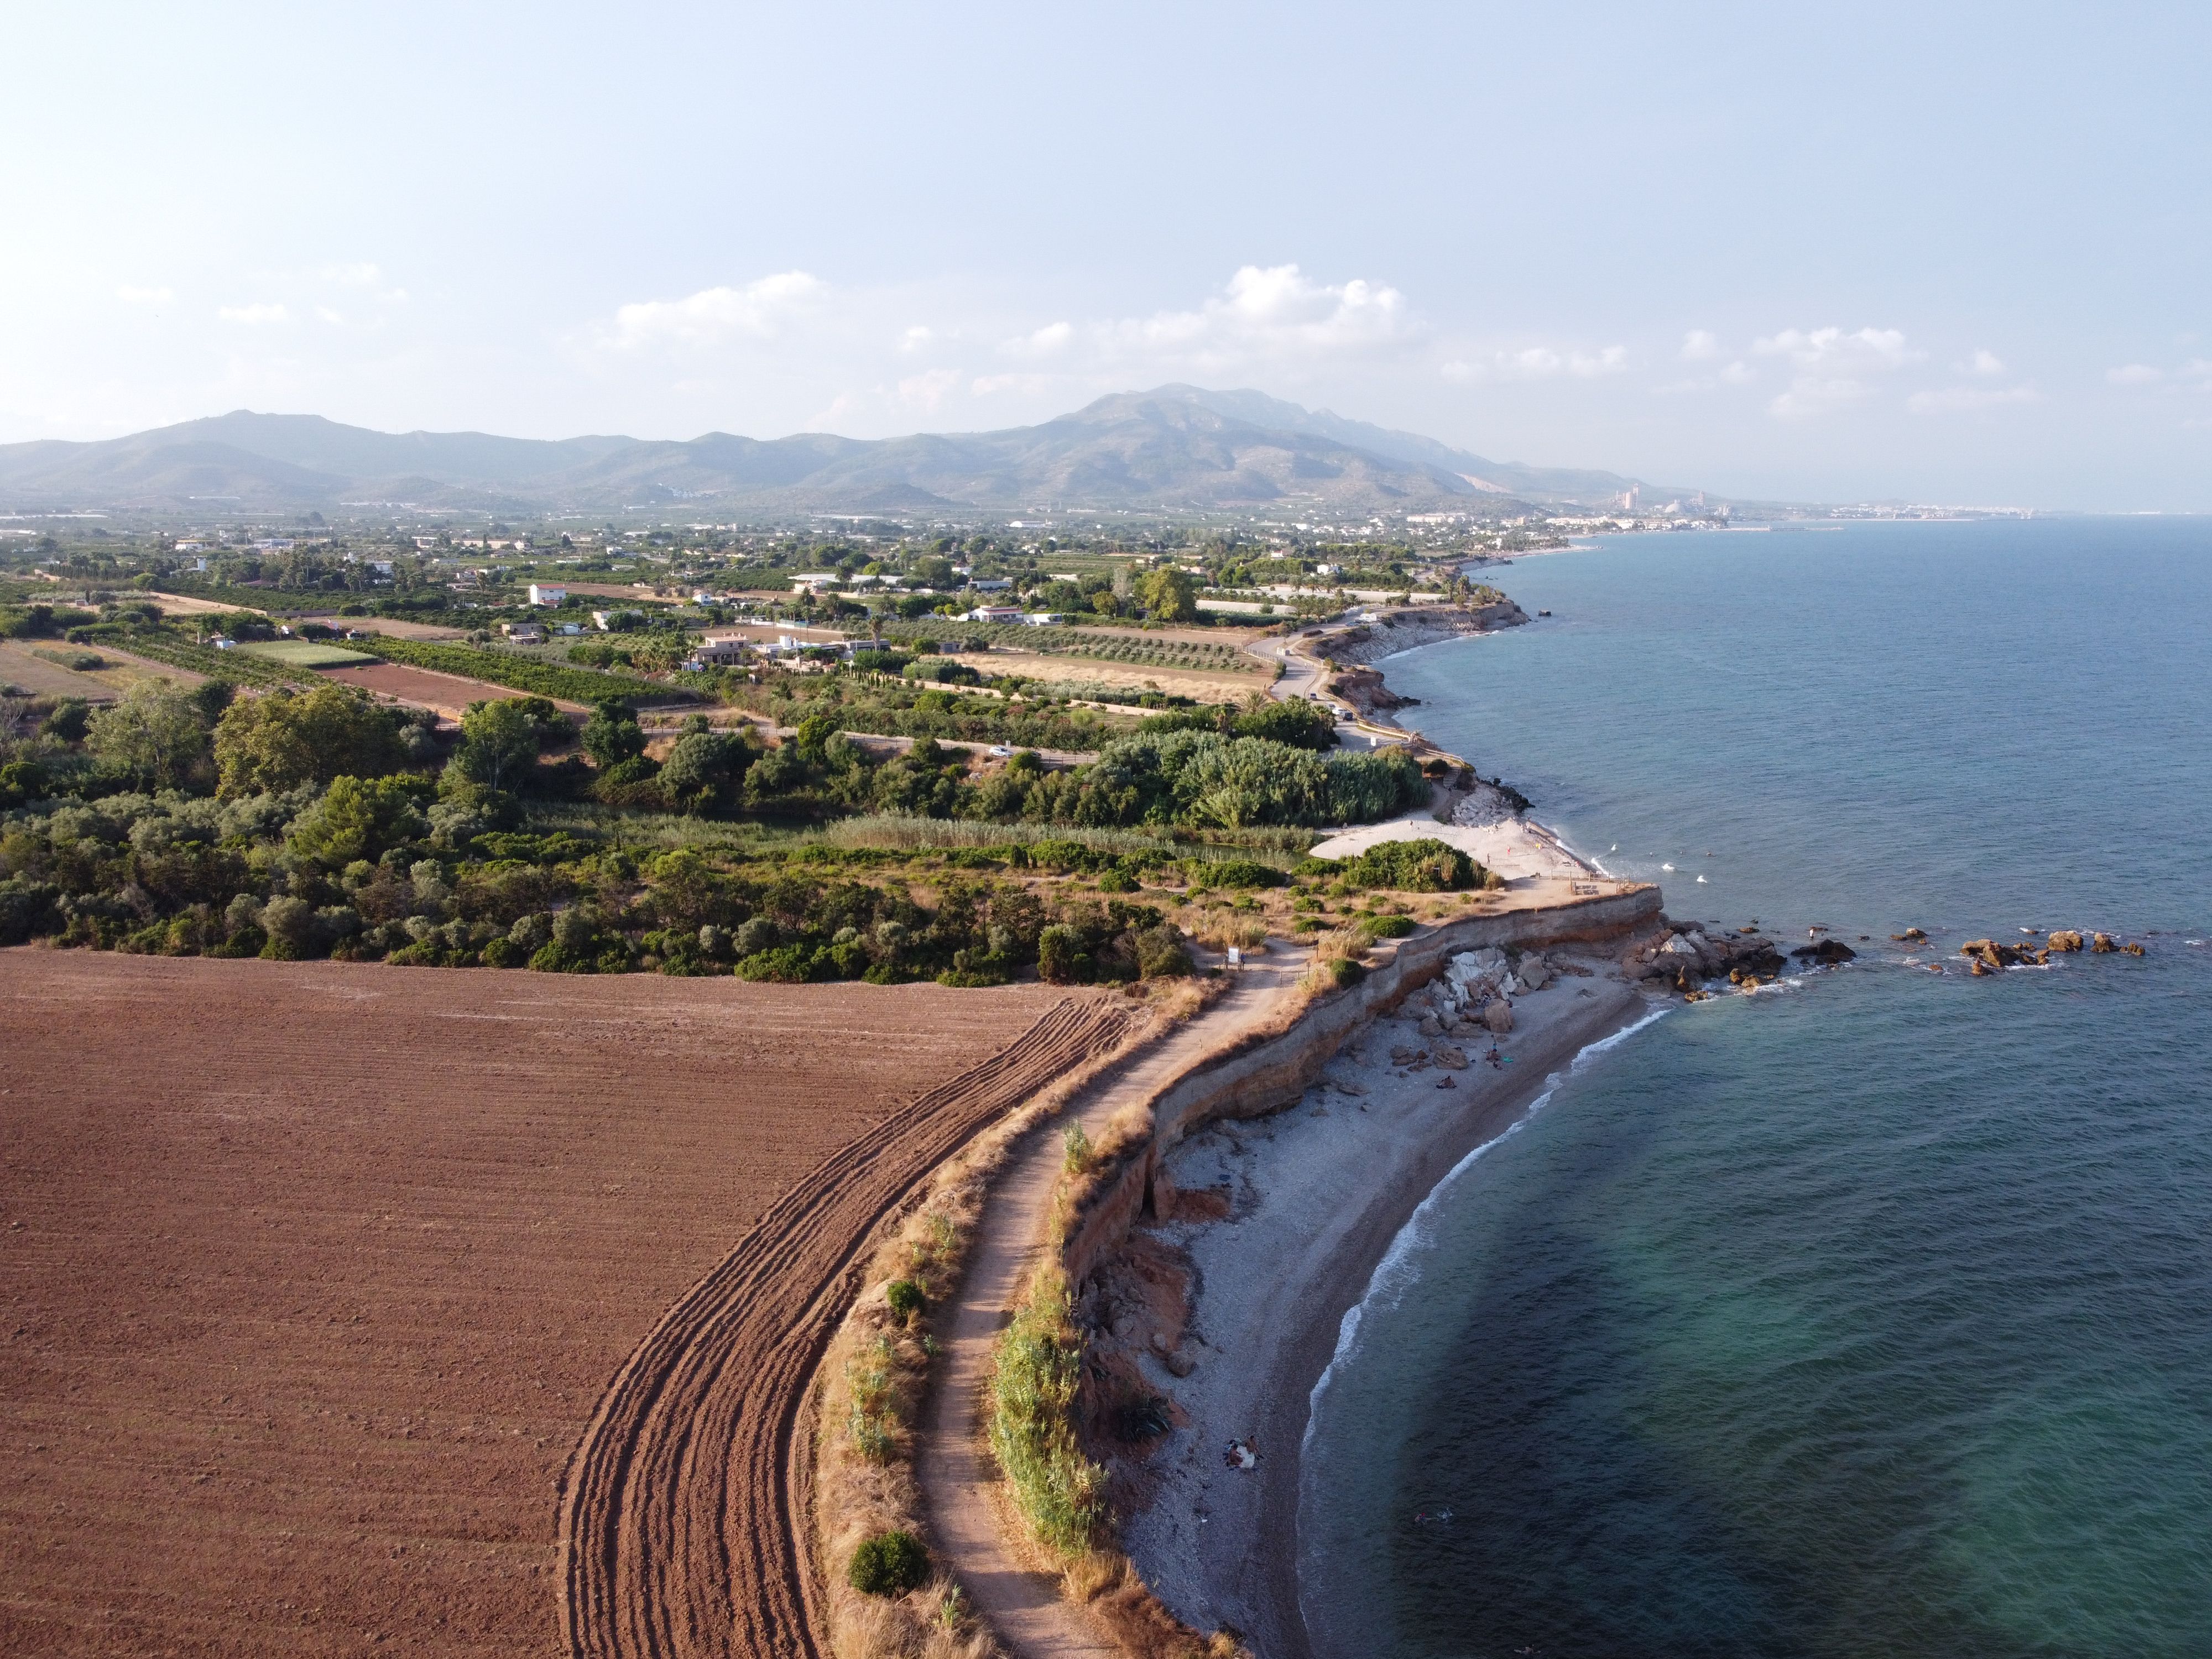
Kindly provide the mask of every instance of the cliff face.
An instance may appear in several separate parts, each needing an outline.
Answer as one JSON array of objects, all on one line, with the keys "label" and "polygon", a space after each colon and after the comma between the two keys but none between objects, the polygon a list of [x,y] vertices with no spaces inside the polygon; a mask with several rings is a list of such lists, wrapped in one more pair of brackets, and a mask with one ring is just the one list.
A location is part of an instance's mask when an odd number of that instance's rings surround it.
[{"label": "cliff face", "polygon": [[1497,629],[1526,623],[1529,619],[1515,601],[1506,599],[1480,607],[1432,606],[1406,607],[1384,612],[1375,623],[1361,624],[1342,634],[1325,635],[1314,647],[1316,654],[1328,657],[1340,665],[1364,665],[1408,649]]},{"label": "cliff face", "polygon": [[1442,974],[1450,957],[1460,952],[1510,945],[1519,949],[1565,942],[1616,939],[1651,926],[1661,914],[1661,893],[1657,887],[1642,887],[1613,896],[1546,908],[1462,919],[1382,947],[1393,952],[1357,985],[1309,1005],[1284,1031],[1249,1041],[1175,1082],[1153,1102],[1150,1143],[1129,1160],[1068,1230],[1061,1261],[1070,1285],[1077,1285],[1127,1240],[1148,1198],[1162,1214],[1172,1211],[1176,1196],[1166,1172],[1164,1153],[1177,1142],[1212,1121],[1265,1115],[1293,1103],[1352,1034]]}]

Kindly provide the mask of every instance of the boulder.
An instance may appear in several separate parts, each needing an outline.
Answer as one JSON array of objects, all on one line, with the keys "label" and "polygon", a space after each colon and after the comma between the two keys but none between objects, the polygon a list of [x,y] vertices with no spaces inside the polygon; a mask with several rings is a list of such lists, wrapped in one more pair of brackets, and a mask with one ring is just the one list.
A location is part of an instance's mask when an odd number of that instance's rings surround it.
[{"label": "boulder", "polygon": [[1793,959],[1809,959],[1820,965],[1833,965],[1855,959],[1856,952],[1838,940],[1825,939],[1815,944],[1798,947],[1789,953]]},{"label": "boulder", "polygon": [[1465,1051],[1455,1046],[1445,1044],[1437,1046],[1434,1052],[1435,1063],[1441,1068],[1455,1071],[1466,1068],[1468,1063]]},{"label": "boulder", "polygon": [[1510,1006],[1502,999],[1492,1002],[1483,1010],[1483,1023],[1492,1034],[1501,1035],[1510,1033],[1514,1028],[1514,1017]]},{"label": "boulder", "polygon": [[1540,957],[1524,957],[1519,972],[1519,976],[1523,985],[1529,990],[1541,990],[1549,981],[1553,975],[1548,964]]},{"label": "boulder", "polygon": [[2079,952],[2084,949],[2084,936],[2078,931],[2063,930],[2051,932],[2047,937],[2047,945],[2051,951],[2060,953]]},{"label": "boulder", "polygon": [[1698,953],[1696,946],[1682,933],[1677,933],[1671,935],[1659,948],[1661,953],[1670,956],[1695,957]]},{"label": "boulder", "polygon": [[2109,934],[2100,932],[2094,933],[2090,948],[2093,953],[2113,953],[2119,948]]},{"label": "boulder", "polygon": [[1179,1348],[1168,1355],[1164,1362],[1167,1370],[1177,1378],[1188,1376],[1195,1368],[1196,1360],[1187,1350]]},{"label": "boulder", "polygon": [[1418,1029],[1423,1037],[1439,1037],[1444,1034],[1443,1024],[1432,1014],[1421,1018]]}]

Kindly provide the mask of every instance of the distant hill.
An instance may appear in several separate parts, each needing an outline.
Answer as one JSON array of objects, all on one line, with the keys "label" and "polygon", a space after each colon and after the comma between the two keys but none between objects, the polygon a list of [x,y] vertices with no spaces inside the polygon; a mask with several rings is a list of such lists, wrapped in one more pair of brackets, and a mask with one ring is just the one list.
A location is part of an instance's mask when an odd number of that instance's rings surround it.
[{"label": "distant hill", "polygon": [[0,445],[0,504],[15,510],[307,510],[368,502],[510,512],[672,506],[693,500],[720,513],[918,512],[950,509],[1275,510],[1322,514],[1539,505],[1607,506],[1638,482],[1619,475],[1497,463],[1425,438],[1312,410],[1258,392],[1168,386],[1146,393],[1116,394],[1036,427],[865,441],[811,433],[767,441],[717,433],[680,442],[599,435],[546,441],[471,433],[382,433],[311,416],[234,412],[106,441]]}]

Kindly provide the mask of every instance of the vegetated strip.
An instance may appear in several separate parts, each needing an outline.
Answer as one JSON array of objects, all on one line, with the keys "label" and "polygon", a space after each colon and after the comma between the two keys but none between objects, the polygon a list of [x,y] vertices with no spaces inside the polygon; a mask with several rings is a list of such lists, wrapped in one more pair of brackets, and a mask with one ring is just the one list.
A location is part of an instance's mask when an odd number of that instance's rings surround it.
[{"label": "vegetated strip", "polygon": [[819,1655],[808,1553],[811,1460],[792,1455],[812,1375],[857,1282],[859,1254],[872,1227],[937,1165],[1000,1115],[1121,1039],[1133,1016],[1125,1007],[1073,998],[1056,1006],[997,1055],[903,1107],[821,1165],[775,1205],[717,1267],[669,1310],[613,1379],[570,1463],[559,1522],[563,1646],[579,1658]]},{"label": "vegetated strip", "polygon": [[964,623],[932,617],[885,622],[883,629],[887,637],[969,640],[978,639],[1037,653],[1133,662],[1136,664],[1256,672],[1255,662],[1236,645],[1163,639],[1133,629],[1112,633],[1059,627],[1035,627],[1022,623]]},{"label": "vegetated strip", "polygon": [[588,704],[619,698],[638,702],[690,701],[695,694],[688,690],[629,677],[550,663],[465,646],[375,635],[348,641],[348,648],[368,653],[391,661],[480,680],[544,696]]}]

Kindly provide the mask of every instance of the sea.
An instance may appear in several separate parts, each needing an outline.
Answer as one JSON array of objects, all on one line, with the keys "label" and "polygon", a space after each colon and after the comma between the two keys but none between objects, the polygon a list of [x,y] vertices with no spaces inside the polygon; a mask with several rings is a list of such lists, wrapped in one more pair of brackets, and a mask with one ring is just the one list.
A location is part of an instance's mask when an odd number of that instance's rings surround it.
[{"label": "sea", "polygon": [[[1661,882],[1670,917],[1803,941],[1821,927],[1860,953],[1851,963],[1669,1012],[1555,1078],[1540,1108],[1452,1173],[1395,1244],[1316,1391],[1299,1494],[1302,1607],[1319,1653],[1532,1659],[2212,1656],[2212,520],[2052,518],[1613,537],[1480,573],[1545,619],[1389,659],[1390,685],[1422,701],[1401,717],[1531,797],[1536,815],[1611,872]],[[2147,948],[1972,978],[1955,954],[1964,940],[2100,929]]]}]

